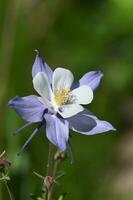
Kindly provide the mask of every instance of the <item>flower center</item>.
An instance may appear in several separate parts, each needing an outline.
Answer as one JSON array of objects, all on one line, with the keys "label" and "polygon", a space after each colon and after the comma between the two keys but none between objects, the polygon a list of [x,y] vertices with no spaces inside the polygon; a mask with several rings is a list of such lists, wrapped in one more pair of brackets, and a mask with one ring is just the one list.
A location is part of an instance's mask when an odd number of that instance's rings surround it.
[{"label": "flower center", "polygon": [[55,91],[54,95],[54,99],[53,99],[57,106],[60,106],[67,103],[70,97],[70,93],[68,89],[66,88],[60,88],[60,89]]}]

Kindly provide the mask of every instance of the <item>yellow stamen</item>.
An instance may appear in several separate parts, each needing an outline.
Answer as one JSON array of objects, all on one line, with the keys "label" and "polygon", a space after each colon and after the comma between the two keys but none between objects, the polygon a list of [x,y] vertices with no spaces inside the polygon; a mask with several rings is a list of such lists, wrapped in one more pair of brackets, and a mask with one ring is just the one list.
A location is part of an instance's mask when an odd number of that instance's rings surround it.
[{"label": "yellow stamen", "polygon": [[60,88],[60,89],[55,91],[54,96],[54,101],[58,107],[59,106],[60,106],[68,102],[70,95],[69,90],[65,88]]}]

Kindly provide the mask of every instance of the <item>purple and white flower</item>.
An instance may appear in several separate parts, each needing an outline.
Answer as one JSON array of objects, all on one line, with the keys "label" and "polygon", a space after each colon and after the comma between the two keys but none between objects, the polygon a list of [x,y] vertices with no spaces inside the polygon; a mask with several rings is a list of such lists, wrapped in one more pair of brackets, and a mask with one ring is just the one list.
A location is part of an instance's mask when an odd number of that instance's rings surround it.
[{"label": "purple and white flower", "polygon": [[56,68],[53,72],[51,69],[42,59],[37,51],[36,58],[32,68],[33,86],[36,91],[39,95],[32,95],[24,97],[20,97],[18,96],[9,101],[9,106],[15,110],[18,115],[19,115],[29,123],[26,124],[17,131],[18,132],[33,123],[38,123],[37,127],[23,146],[22,148],[23,150],[37,132],[46,124],[46,135],[49,141],[55,145],[61,152],[65,150],[67,146],[69,138],[69,128],[76,132],[87,135],[91,135],[100,133],[112,130],[115,130],[112,125],[108,122],[100,120],[86,109],[82,106],[88,104],[92,102],[93,98],[93,92],[98,86],[103,75],[100,71],[94,71],[86,73],[78,82],[74,82],[74,78],[72,73],[70,70],[63,68]]}]

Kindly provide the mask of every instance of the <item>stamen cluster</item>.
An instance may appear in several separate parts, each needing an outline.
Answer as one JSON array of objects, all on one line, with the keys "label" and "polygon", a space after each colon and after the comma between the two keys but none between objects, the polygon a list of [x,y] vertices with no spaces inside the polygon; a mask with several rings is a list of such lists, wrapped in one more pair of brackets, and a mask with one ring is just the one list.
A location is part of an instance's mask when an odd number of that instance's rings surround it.
[{"label": "stamen cluster", "polygon": [[60,88],[60,89],[55,91],[54,95],[54,99],[53,99],[57,106],[60,106],[65,104],[69,101],[70,97],[70,93],[68,89],[66,88]]}]

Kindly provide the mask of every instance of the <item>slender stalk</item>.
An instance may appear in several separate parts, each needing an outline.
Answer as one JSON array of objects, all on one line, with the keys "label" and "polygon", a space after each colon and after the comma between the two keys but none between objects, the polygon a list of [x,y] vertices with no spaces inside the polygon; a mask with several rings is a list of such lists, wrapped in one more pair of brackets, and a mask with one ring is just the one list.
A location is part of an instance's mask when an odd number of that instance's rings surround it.
[{"label": "slender stalk", "polygon": [[11,191],[10,187],[7,181],[5,180],[4,179],[4,183],[8,192],[10,200],[14,200],[13,195]]},{"label": "slender stalk", "polygon": [[64,154],[63,154],[59,152],[56,153],[58,153],[56,158],[54,158],[55,159],[54,166],[53,168],[53,156],[52,144],[50,142],[49,144],[48,158],[47,169],[47,174],[44,181],[46,189],[46,193],[45,200],[52,200],[53,188],[54,190],[55,182],[56,174],[58,169],[60,165],[64,159]]},{"label": "slender stalk", "polygon": [[60,164],[60,162],[56,161],[54,166],[53,173],[53,179],[55,179],[58,168]]},{"label": "slender stalk", "polygon": [[46,200],[52,200],[52,196],[51,189],[48,191],[48,195]]},{"label": "slender stalk", "polygon": [[[52,176],[52,164],[53,154],[52,149],[52,145],[53,144],[49,143],[48,157],[47,168],[47,176]],[[51,189],[47,187],[46,190],[46,194],[45,198],[46,196],[46,200],[52,200],[51,197],[52,199],[51,193]]]},{"label": "slender stalk", "polygon": [[[59,166],[61,162],[57,160],[54,165],[53,173],[52,176],[53,180],[55,180],[56,174]],[[54,186],[55,186],[55,182],[53,182],[53,186],[52,184],[50,192],[51,197],[52,197]],[[52,199],[47,199],[50,200]]]},{"label": "slender stalk", "polygon": [[52,200],[53,189],[55,184],[55,182],[54,182],[57,170],[60,163],[61,162],[56,161],[54,165],[53,171],[52,174],[52,178],[53,182],[51,186],[47,191],[47,193],[46,200]]},{"label": "slender stalk", "polygon": [[47,176],[53,175],[52,174],[52,164],[53,154],[52,149],[52,145],[53,144],[49,143],[48,157],[47,168]]}]

